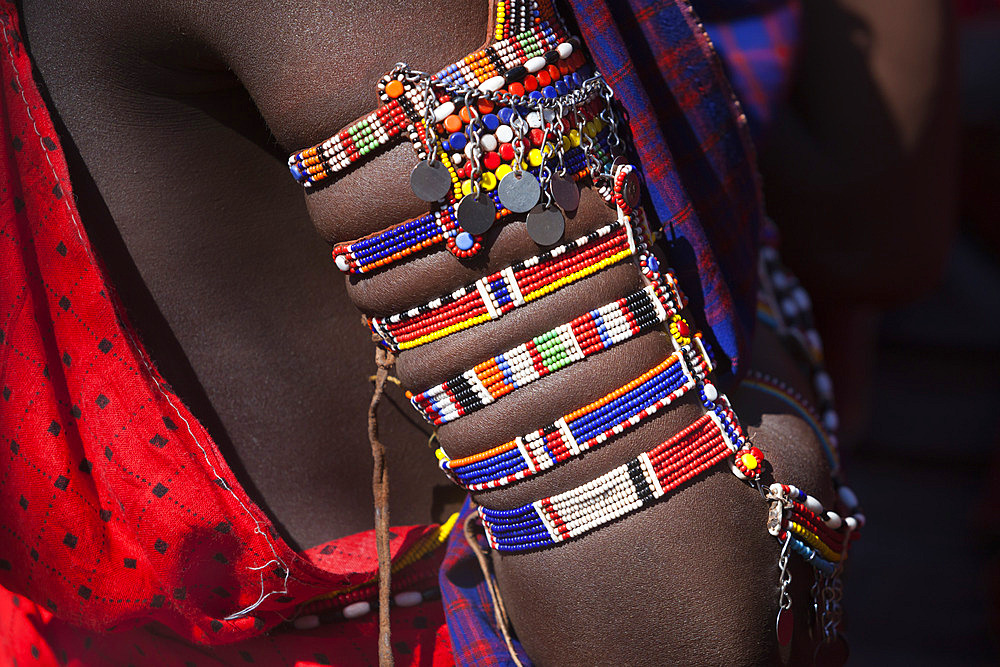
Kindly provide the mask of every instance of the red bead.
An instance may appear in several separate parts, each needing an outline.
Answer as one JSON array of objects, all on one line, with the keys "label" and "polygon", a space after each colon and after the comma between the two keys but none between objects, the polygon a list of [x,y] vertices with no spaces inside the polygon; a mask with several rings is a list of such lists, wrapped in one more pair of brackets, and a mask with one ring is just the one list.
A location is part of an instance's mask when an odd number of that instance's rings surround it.
[{"label": "red bead", "polygon": [[488,170],[493,171],[497,169],[501,164],[501,157],[496,151],[488,151],[483,159],[483,164]]},{"label": "red bead", "polygon": [[525,78],[523,82],[524,89],[528,92],[536,91],[539,86],[538,80],[536,79],[534,75],[528,74]]}]

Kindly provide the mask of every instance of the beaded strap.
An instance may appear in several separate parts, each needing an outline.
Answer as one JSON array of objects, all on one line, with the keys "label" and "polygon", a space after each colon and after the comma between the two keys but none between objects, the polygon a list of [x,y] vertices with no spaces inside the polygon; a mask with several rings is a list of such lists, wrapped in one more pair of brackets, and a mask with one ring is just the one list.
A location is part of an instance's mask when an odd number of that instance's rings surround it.
[{"label": "beaded strap", "polygon": [[[767,496],[772,502],[767,525],[768,531],[782,542],[788,541],[791,548],[825,576],[829,577],[838,573],[839,565],[846,557],[850,543],[859,537],[859,530],[865,523],[865,516],[858,512],[854,500],[844,503],[850,514],[844,517],[831,510],[826,510],[818,500],[795,486],[775,483],[770,486]],[[848,491],[846,495],[853,499],[853,494]]]},{"label": "beaded strap", "polygon": [[479,509],[489,542],[494,549],[506,553],[516,553],[553,545],[577,537],[611,521],[639,510],[686,482],[702,474],[732,454],[735,448],[726,437],[713,413],[707,413],[667,441],[588,483],[563,493],[510,510]]},{"label": "beaded strap", "polygon": [[408,393],[412,405],[431,423],[438,426],[476,411],[509,393],[551,373],[652,329],[666,320],[668,313],[652,285],[587,313],[503,354],[493,357],[461,375],[416,395]]},{"label": "beaded strap", "polygon": [[447,295],[401,313],[382,318],[370,318],[371,327],[393,350],[400,351],[422,345],[485,322],[495,320],[514,309],[613,265],[631,256],[633,252],[627,231],[619,221],[577,239],[488,276]]},{"label": "beaded strap", "polygon": [[[418,218],[404,222],[361,239],[336,245],[332,252],[336,266],[343,272],[355,275],[364,274],[393,264],[411,255],[444,243],[448,251],[457,257],[464,258],[476,255],[482,248],[481,237],[464,233],[458,225],[454,202],[442,204],[435,210]],[[500,221],[512,215],[502,204],[496,191],[498,181],[510,171],[514,155],[501,144],[497,153],[498,167],[482,179],[482,188],[492,199],[496,211],[496,220]],[[564,157],[564,165],[569,176],[578,181],[588,175],[584,151],[578,147],[567,151]],[[594,137],[597,154],[603,156],[611,155],[608,143],[609,131],[599,119],[593,119]],[[467,194],[467,179],[459,187],[458,199]],[[526,170],[537,177],[541,167],[528,165]],[[468,175],[464,172],[455,171],[456,177]],[[546,165],[552,170],[554,163],[550,159]],[[441,155],[443,163],[449,159],[446,155]]]},{"label": "beaded strap", "polygon": [[503,486],[535,475],[571,459],[617,435],[635,427],[688,392],[695,386],[697,376],[704,375],[704,363],[694,369],[688,370],[682,354],[674,354],[647,372],[602,398],[560,418],[552,424],[480,454],[460,459],[448,459],[442,448],[438,450],[440,466],[458,484],[471,491],[479,491]]}]

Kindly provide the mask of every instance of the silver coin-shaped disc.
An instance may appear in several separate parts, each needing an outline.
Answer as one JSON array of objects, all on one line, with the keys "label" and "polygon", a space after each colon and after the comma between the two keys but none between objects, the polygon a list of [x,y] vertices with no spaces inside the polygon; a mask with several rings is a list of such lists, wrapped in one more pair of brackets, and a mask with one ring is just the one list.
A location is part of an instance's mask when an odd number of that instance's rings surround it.
[{"label": "silver coin-shaped disc", "polygon": [[550,191],[556,204],[565,211],[573,211],[578,208],[580,199],[580,192],[576,183],[569,176],[554,176],[550,182]]},{"label": "silver coin-shaped disc", "polygon": [[482,191],[477,198],[472,195],[465,196],[459,203],[457,207],[457,220],[463,230],[473,235],[480,235],[489,230],[495,220],[496,210],[494,203],[491,197]]},{"label": "silver coin-shaped disc", "polygon": [[638,176],[633,170],[625,177],[622,189],[622,194],[626,204],[631,208],[637,208],[641,202],[640,185]]},{"label": "silver coin-shaped disc", "polygon": [[536,244],[543,246],[552,245],[562,238],[565,228],[565,219],[561,211],[556,208],[544,208],[541,204],[531,210],[526,219],[527,230],[530,237]]},{"label": "silver coin-shaped disc", "polygon": [[410,177],[411,190],[419,199],[429,202],[437,201],[444,198],[452,188],[452,179],[450,173],[443,163],[424,160],[417,164],[411,172]]},{"label": "silver coin-shaped disc", "polygon": [[527,172],[512,171],[503,177],[498,186],[498,193],[502,206],[513,213],[524,213],[529,211],[538,203],[541,191],[539,183],[535,176]]}]

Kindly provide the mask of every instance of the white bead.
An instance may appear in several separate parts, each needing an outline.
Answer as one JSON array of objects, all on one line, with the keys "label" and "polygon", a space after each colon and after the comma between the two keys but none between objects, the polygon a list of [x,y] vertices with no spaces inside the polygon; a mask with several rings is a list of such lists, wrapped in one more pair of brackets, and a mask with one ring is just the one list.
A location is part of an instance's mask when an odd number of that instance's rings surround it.
[{"label": "white bead", "polygon": [[552,122],[556,117],[556,110],[549,108],[544,108],[542,111],[543,117],[546,122]]},{"label": "white bead", "polygon": [[838,490],[838,494],[841,500],[847,508],[852,510],[858,506],[859,502],[857,497],[853,490],[846,486],[841,486]]},{"label": "white bead", "polygon": [[320,618],[316,615],[306,615],[295,619],[293,622],[294,627],[299,630],[308,630],[316,628],[320,625]]},{"label": "white bead", "polygon": [[857,522],[859,527],[864,527],[866,523],[866,518],[864,514],[860,513],[855,513],[854,517]]},{"label": "white bead", "polygon": [[496,129],[495,135],[498,141],[502,143],[510,143],[513,139],[513,131],[511,127],[507,125],[501,125]]},{"label": "white bead", "polygon": [[498,90],[504,86],[505,82],[505,78],[501,75],[497,75],[483,82],[478,86],[479,90],[486,92],[493,92]]},{"label": "white bead", "polygon": [[396,605],[400,607],[411,607],[420,604],[423,600],[421,593],[417,591],[406,591],[396,594],[393,599]]},{"label": "white bead", "polygon": [[780,483],[774,483],[770,485],[769,489],[772,495],[779,496],[779,497],[783,496],[783,490]]},{"label": "white bead", "polygon": [[537,56],[528,60],[524,65],[529,73],[534,73],[539,71],[546,66],[545,58],[541,56]]},{"label": "white bead", "polygon": [[804,503],[808,509],[814,513],[814,514],[821,515],[823,511],[823,507],[821,503],[815,498],[810,495],[807,495]]},{"label": "white bead", "polygon": [[448,116],[454,113],[456,108],[454,103],[449,101],[442,104],[434,110],[434,120],[437,122],[442,122]]},{"label": "white bead", "polygon": [[704,388],[705,397],[710,401],[713,402],[718,399],[718,392],[714,385],[710,383],[705,383]]},{"label": "white bead", "polygon": [[851,516],[845,518],[844,522],[848,529],[852,531],[856,530],[858,527],[858,522],[856,518]]},{"label": "white bead", "polygon": [[346,606],[343,610],[343,614],[346,619],[354,619],[365,615],[371,611],[371,606],[369,602],[365,601],[359,601]]},{"label": "white bead", "polygon": [[540,128],[542,125],[542,117],[537,111],[533,111],[528,114],[526,119],[527,123],[530,128]]},{"label": "white bead", "polygon": [[461,164],[464,160],[464,154],[457,152],[450,155],[450,159],[453,165],[457,166]]},{"label": "white bead", "polygon": [[480,143],[482,147],[485,151],[495,151],[498,145],[497,138],[492,134],[486,134],[481,138]]},{"label": "white bead", "polygon": [[822,371],[814,376],[814,382],[817,392],[824,398],[828,399],[832,396],[833,386],[832,381],[828,373]]},{"label": "white bead", "polygon": [[836,431],[839,426],[839,418],[834,410],[828,410],[824,415],[823,420],[824,426],[831,431]]},{"label": "white bead", "polygon": [[794,290],[793,295],[801,310],[811,310],[811,301],[808,294],[804,288],[800,287]]},{"label": "white bead", "polygon": [[836,513],[832,511],[828,511],[824,520],[825,524],[830,528],[834,530],[839,529],[842,524],[842,518]]},{"label": "white bead", "polygon": [[350,266],[347,257],[344,255],[337,255],[334,260],[336,265],[338,269],[345,273],[349,271]]},{"label": "white bead", "polygon": [[564,42],[557,45],[556,50],[559,55],[560,59],[568,59],[573,52],[573,45],[567,42]]}]

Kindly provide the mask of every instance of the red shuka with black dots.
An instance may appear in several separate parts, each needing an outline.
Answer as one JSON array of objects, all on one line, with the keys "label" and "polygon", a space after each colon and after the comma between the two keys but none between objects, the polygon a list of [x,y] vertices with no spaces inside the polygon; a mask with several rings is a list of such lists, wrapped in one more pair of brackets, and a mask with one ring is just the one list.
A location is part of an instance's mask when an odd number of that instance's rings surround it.
[{"label": "red shuka with black dots", "polygon": [[[75,206],[63,153],[49,116],[33,80],[30,61],[18,33],[17,13],[10,0],[0,2],[0,447],[0,656],[17,664],[218,664],[367,664],[376,657],[377,614],[349,622],[333,622],[308,631],[269,631],[296,613],[299,603],[372,579],[377,569],[373,535],[367,533],[340,539],[300,553],[288,546],[238,483],[208,433],[164,383],[127,323],[101,270]],[[393,611],[393,642],[399,663],[452,664],[440,601]],[[433,527],[394,528],[393,555],[407,550]],[[426,588],[436,585],[436,567],[427,567]]]}]

